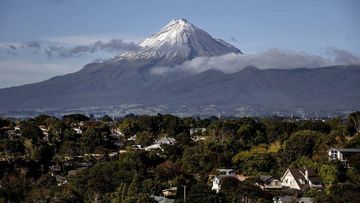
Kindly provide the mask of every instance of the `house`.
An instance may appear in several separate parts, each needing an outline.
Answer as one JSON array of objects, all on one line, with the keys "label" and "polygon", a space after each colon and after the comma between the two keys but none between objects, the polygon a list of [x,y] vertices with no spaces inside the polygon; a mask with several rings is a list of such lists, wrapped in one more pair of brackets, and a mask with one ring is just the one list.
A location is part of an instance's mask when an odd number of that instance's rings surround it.
[{"label": "house", "polygon": [[175,196],[177,191],[177,187],[171,187],[167,189],[164,189],[162,192],[165,197],[171,196]]},{"label": "house", "polygon": [[348,167],[349,166],[348,162],[348,158],[354,155],[360,155],[360,149],[356,148],[332,148],[327,151],[328,152],[329,160],[338,160],[344,163],[344,165]]},{"label": "house", "polygon": [[168,137],[164,137],[160,139],[159,139],[154,142],[155,143],[151,145],[144,148],[147,151],[156,150],[160,150],[158,149],[162,150],[161,144],[162,145],[172,145],[176,144],[176,140],[174,138]]},{"label": "house", "polygon": [[44,136],[44,138],[43,139],[47,141],[49,140],[49,132],[47,128],[45,127],[47,126],[38,126],[41,130]]},{"label": "house", "polygon": [[49,166],[50,171],[55,172],[60,172],[61,171],[61,167],[58,165],[53,165]]},{"label": "house", "polygon": [[162,150],[161,145],[159,144],[153,144],[144,148],[146,152],[147,151],[158,150]]},{"label": "house", "polygon": [[9,130],[7,131],[7,135],[10,140],[16,140],[20,138],[21,137],[21,133],[19,129],[19,128],[16,130]]},{"label": "house", "polygon": [[140,145],[132,145],[131,148],[133,150],[142,150],[142,146]]},{"label": "house", "polygon": [[114,141],[113,144],[118,147],[123,147],[123,143],[119,141]]},{"label": "house", "polygon": [[156,202],[161,203],[174,203],[175,201],[174,199],[170,199],[163,196],[152,196],[152,197]]},{"label": "house", "polygon": [[135,141],[136,139],[136,134],[132,136],[127,139],[127,141]]},{"label": "house", "polygon": [[312,203],[313,201],[313,199],[308,197],[301,197],[299,198],[295,196],[290,196],[286,195],[286,196],[273,197],[273,203],[295,203],[293,202],[300,203]]},{"label": "house", "polygon": [[313,188],[321,190],[323,187],[320,177],[316,174],[314,170],[310,169],[287,169],[281,179],[282,185],[282,186],[293,189],[304,191],[309,188]]},{"label": "house", "polygon": [[190,131],[190,135],[192,140],[196,142],[202,141],[206,139],[206,136],[202,135],[202,133],[206,131],[206,128],[192,128],[188,131]]},{"label": "house", "polygon": [[189,130],[190,136],[196,133],[202,133],[206,131],[206,128],[192,128]]},{"label": "house", "polygon": [[221,188],[221,184],[223,180],[228,179],[234,179],[238,181],[242,181],[246,179],[246,177],[237,174],[237,172],[233,169],[217,169],[217,175],[213,176],[212,181],[212,190],[214,190],[218,193],[219,192]]},{"label": "house", "polygon": [[282,189],[282,182],[276,178],[272,176],[266,175],[262,175],[258,178],[260,179],[259,183],[257,183],[258,186],[264,190],[273,189]]},{"label": "house", "polygon": [[73,129],[76,133],[77,134],[82,134],[83,132],[80,128],[74,127]]},{"label": "house", "polygon": [[68,183],[66,178],[62,176],[54,174],[51,174],[51,176],[53,176],[58,184],[58,186],[60,186],[64,185]]},{"label": "house", "polygon": [[156,140],[154,144],[164,144],[173,145],[177,142],[176,141],[174,138],[168,137],[163,137],[163,138]]},{"label": "house", "polygon": [[81,163],[76,163],[81,167],[90,167],[94,164],[91,162],[79,162]]},{"label": "house", "polygon": [[191,139],[196,142],[198,142],[206,140],[206,136],[202,136],[196,135],[198,136],[192,136]]},{"label": "house", "polygon": [[124,136],[124,134],[118,129],[114,129],[113,128],[112,133],[114,133],[120,136]]},{"label": "house", "polygon": [[122,136],[120,134],[113,132],[108,136],[115,139],[118,139]]},{"label": "house", "polygon": [[112,153],[108,153],[109,158],[110,157],[114,157],[118,155],[120,153],[116,152],[110,152]]}]

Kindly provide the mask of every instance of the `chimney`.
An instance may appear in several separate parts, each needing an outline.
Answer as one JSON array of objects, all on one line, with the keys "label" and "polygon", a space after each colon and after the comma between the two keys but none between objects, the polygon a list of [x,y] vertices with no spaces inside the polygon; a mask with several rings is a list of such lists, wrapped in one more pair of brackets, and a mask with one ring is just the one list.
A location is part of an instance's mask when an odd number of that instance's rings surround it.
[{"label": "chimney", "polygon": [[308,179],[308,171],[305,167],[305,178]]}]

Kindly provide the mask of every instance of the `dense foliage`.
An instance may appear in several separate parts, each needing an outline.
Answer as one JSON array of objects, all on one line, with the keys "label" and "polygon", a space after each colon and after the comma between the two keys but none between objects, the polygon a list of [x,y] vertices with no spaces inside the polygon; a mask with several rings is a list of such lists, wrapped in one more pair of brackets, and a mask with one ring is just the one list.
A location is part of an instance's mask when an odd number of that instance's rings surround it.
[{"label": "dense foliage", "polygon": [[[31,119],[19,121],[0,118],[0,128],[16,131],[14,127],[19,125],[21,137],[11,137],[1,136],[0,143],[0,202],[154,202],[153,196],[161,195],[164,188],[177,187],[177,193],[173,198],[178,202],[182,202],[185,188],[187,202],[237,202],[246,198],[252,201],[269,202],[275,193],[261,190],[254,183],[257,176],[264,174],[271,175],[278,178],[290,167],[314,169],[321,177],[326,189],[322,192],[310,190],[303,193],[319,202],[349,202],[360,195],[360,156],[351,157],[352,168],[347,168],[341,163],[328,161],[327,150],[332,147],[345,147],[360,148],[360,134],[359,130],[360,112],[354,112],[347,119],[333,118],[325,120],[297,120],[285,118],[256,118],[218,119],[214,117],[205,119],[195,118],[180,118],[170,115],[141,116],[129,115],[122,119],[114,121],[108,115],[97,121],[80,114],[67,115],[60,119],[51,116],[41,115]],[[209,184],[209,175],[219,168],[233,168],[242,174],[254,178],[241,182],[230,180],[224,181],[220,193],[215,193]],[[162,145],[162,150],[154,151],[134,150],[133,145],[149,146],[156,140],[165,136],[175,138],[177,143],[173,145]],[[190,128],[206,128],[206,132],[189,133]],[[194,136],[202,136],[204,140],[194,141]],[[114,156],[110,154],[120,150],[124,152]],[[112,136],[117,131],[123,134],[117,137]],[[50,169],[55,166],[61,169],[56,171]],[[48,130],[46,135],[39,126]],[[82,133],[76,132],[76,128],[81,129]]]}]

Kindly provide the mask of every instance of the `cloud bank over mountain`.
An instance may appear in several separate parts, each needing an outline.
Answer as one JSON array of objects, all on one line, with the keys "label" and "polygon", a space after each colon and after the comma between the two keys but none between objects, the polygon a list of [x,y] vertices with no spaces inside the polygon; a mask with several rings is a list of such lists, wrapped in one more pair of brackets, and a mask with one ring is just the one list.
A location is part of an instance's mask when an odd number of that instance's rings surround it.
[{"label": "cloud bank over mountain", "polygon": [[190,72],[196,74],[211,69],[221,70],[222,72],[229,73],[233,73],[241,70],[248,66],[254,66],[260,69],[282,69],[305,68],[312,68],[336,65],[360,65],[360,57],[353,54],[347,51],[332,47],[324,49],[324,55],[319,55],[309,54],[305,52],[298,52],[294,51],[277,49],[277,48],[267,50],[259,53],[251,54],[227,54],[222,56],[208,57],[199,57],[181,64],[170,67],[155,67],[150,71],[156,75],[161,75],[176,72]]},{"label": "cloud bank over mountain", "polygon": [[94,42],[85,45],[67,46],[60,43],[33,41],[21,43],[9,43],[3,46],[7,51],[8,54],[17,56],[21,51],[28,51],[34,54],[45,54],[49,58],[63,58],[78,57],[90,54],[97,52],[120,53],[118,52],[133,51],[140,49],[137,44],[133,42],[127,42],[122,39],[113,38],[107,41],[98,40]]}]

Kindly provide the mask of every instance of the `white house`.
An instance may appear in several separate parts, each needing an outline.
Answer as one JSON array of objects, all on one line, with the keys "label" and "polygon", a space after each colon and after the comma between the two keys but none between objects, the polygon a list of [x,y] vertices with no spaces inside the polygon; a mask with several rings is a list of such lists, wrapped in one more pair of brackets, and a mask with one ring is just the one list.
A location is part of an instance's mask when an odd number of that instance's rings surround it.
[{"label": "white house", "polygon": [[73,129],[76,133],[77,134],[82,134],[83,131],[79,128],[75,127]]},{"label": "white house", "polygon": [[214,176],[212,180],[212,190],[214,190],[218,193],[219,192],[221,188],[221,184],[224,179],[234,178],[234,179],[238,181],[242,181],[246,179],[242,176],[236,174],[238,173],[233,169],[217,169],[217,175]]},{"label": "white house", "polygon": [[190,135],[193,135],[195,133],[202,133],[206,131],[206,128],[191,128],[189,131]]},{"label": "white house", "polygon": [[332,148],[327,151],[328,152],[329,160],[338,160],[345,163],[346,165],[347,167],[348,165],[348,163],[347,162],[349,157],[353,155],[360,155],[360,149],[356,148]]},{"label": "white house", "polygon": [[112,133],[115,133],[119,135],[120,136],[124,136],[124,134],[118,129],[112,129]]},{"label": "white house", "polygon": [[135,141],[137,136],[136,135],[136,134],[132,136],[127,139],[127,141]]},{"label": "white house", "polygon": [[133,150],[142,150],[143,149],[141,145],[132,145],[131,148]]},{"label": "white house", "polygon": [[161,144],[162,145],[172,145],[176,144],[176,140],[174,138],[168,137],[164,137],[162,138],[157,140],[151,145],[144,148],[146,150],[144,151],[158,150],[162,150]]},{"label": "white house", "polygon": [[169,187],[171,188],[164,189],[162,192],[165,197],[171,196],[175,196],[177,192],[177,187]]},{"label": "white house", "polygon": [[161,146],[159,145],[161,144],[153,144],[144,148],[146,152],[147,151],[158,150],[162,150]]},{"label": "white house", "polygon": [[45,127],[47,126],[38,126],[41,130],[44,136],[44,138],[43,139],[47,141],[49,140],[49,132],[47,128]]},{"label": "white house", "polygon": [[163,137],[160,139],[156,140],[154,144],[164,144],[173,145],[177,142],[176,141],[174,138],[168,137]]},{"label": "white house", "polygon": [[303,191],[309,188],[322,189],[323,189],[323,186],[320,177],[316,174],[314,170],[310,169],[287,169],[281,179],[282,183],[282,186],[289,188],[294,189],[302,190]]}]

